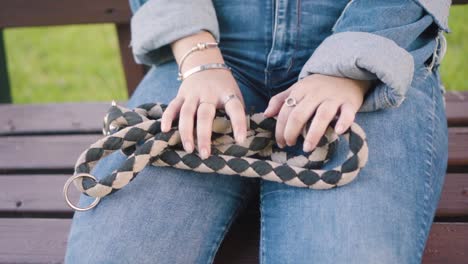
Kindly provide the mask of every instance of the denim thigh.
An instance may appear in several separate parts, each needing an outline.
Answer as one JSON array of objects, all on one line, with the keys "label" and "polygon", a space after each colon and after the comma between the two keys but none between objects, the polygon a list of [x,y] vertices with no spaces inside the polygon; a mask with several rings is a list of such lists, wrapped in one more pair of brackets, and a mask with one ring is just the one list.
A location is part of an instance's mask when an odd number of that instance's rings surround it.
[{"label": "denim thigh", "polygon": [[[131,183],[119,191],[103,198],[97,207],[89,211],[75,213],[68,241],[66,256],[66,263],[211,263],[222,239],[234,218],[250,199],[255,190],[258,191],[258,179],[215,174],[206,174],[166,167],[147,166]],[[175,61],[151,69],[136,90],[128,104],[129,108],[149,102],[169,102],[176,94],[180,83],[176,81],[177,67]],[[122,153],[116,152],[101,160],[91,173],[99,178],[110,173],[121,165],[126,158]],[[241,84],[241,89],[246,100],[258,103],[262,101]],[[79,204],[83,206],[91,202],[92,198],[82,195]]]},{"label": "denim thigh", "polygon": [[[333,189],[321,191],[296,188],[273,182],[261,181],[261,263],[295,263],[420,263],[425,245],[439,199],[446,171],[448,152],[448,134],[442,90],[439,84],[440,80],[437,74],[421,69],[416,72],[412,87],[408,91],[406,100],[397,108],[357,114],[355,121],[362,126],[367,135],[369,154],[368,162],[355,180],[348,185]],[[323,169],[331,169],[344,161],[348,150],[344,138],[339,144],[336,155]]]}]

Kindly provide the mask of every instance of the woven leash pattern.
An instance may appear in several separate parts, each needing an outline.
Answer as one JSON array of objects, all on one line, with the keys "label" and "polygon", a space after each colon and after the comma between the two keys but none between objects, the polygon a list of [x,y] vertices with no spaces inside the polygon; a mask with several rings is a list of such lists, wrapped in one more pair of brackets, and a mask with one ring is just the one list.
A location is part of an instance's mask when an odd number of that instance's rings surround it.
[{"label": "woven leash pattern", "polygon": [[[88,174],[99,160],[115,151],[121,151],[128,157],[121,167],[99,180],[88,177],[73,178],[74,185],[84,194],[97,198],[101,198],[119,190],[129,183],[146,165],[167,166],[206,173],[216,172],[222,174],[256,177],[293,186],[315,189],[327,189],[344,185],[352,181],[367,162],[368,150],[365,133],[357,123],[353,123],[349,129],[342,134],[348,142],[349,150],[346,160],[340,165],[330,170],[320,169],[335,153],[339,138],[333,129],[337,120],[332,121],[315,149],[306,156],[287,153],[276,147],[274,137],[276,118],[265,118],[261,112],[248,116],[248,129],[246,141],[236,145],[230,121],[224,111],[218,109],[213,123],[212,146],[212,155],[206,159],[201,159],[197,151],[190,153],[184,152],[176,122],[168,133],[161,132],[160,119],[167,105],[156,103],[149,103],[138,106],[132,110],[113,104],[104,118],[103,138],[94,143],[80,155],[75,166],[75,176],[83,173]],[[304,138],[310,124],[310,120],[301,132]]]}]

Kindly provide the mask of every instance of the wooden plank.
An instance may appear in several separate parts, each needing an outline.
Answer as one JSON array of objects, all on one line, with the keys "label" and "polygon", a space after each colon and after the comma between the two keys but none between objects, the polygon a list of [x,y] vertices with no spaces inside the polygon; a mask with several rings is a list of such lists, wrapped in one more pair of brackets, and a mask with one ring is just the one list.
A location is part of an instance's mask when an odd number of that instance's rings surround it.
[{"label": "wooden plank", "polygon": [[[62,174],[58,175],[0,175],[0,213],[18,213],[22,214],[45,213],[55,214],[60,213],[72,213],[72,211],[66,204],[63,197],[62,192],[63,185],[70,175]],[[79,192],[72,185],[68,194],[72,201],[78,201]]]},{"label": "wooden plank", "polygon": [[451,90],[446,92],[445,97],[447,102],[468,102],[468,91],[459,91]]},{"label": "wooden plank", "polygon": [[7,70],[7,61],[5,48],[4,39],[4,33],[2,29],[0,27],[0,103],[11,103],[12,101],[10,88],[8,71]]},{"label": "wooden plank", "polygon": [[125,72],[127,87],[128,96],[130,97],[133,93],[139,83],[143,78],[146,72],[144,66],[136,64],[133,57],[130,46],[131,35],[130,28],[130,24],[117,24],[116,26],[118,34],[119,41],[120,53],[122,64]]},{"label": "wooden plank", "polygon": [[[37,175],[0,175],[0,213],[40,214],[44,215],[49,214],[53,215],[57,214],[72,213],[72,210],[65,204],[62,194],[62,189],[66,179],[71,175],[67,174],[52,175],[50,174],[41,174]],[[448,173],[446,178],[441,199],[439,203],[436,216],[440,217],[464,217],[468,216],[468,174],[464,174]],[[77,202],[79,194],[72,185],[69,193],[72,200]],[[253,208],[252,211],[258,211],[258,208]]]},{"label": "wooden plank", "polygon": [[468,91],[448,91],[445,95],[446,101],[446,112],[449,126],[468,126],[468,115],[467,111],[468,107]]},{"label": "wooden plank", "polygon": [[455,101],[447,102],[446,108],[446,112],[448,124],[450,126],[468,126],[468,100],[464,101]]},{"label": "wooden plank", "polygon": [[[0,135],[33,134],[70,133],[82,132],[89,133],[91,132],[100,133],[102,126],[102,121],[106,112],[110,106],[110,102],[85,102],[81,103],[64,103],[42,104],[15,105],[11,104],[0,104]],[[447,115],[449,120],[449,124],[463,125],[468,127],[468,115],[466,112],[468,108],[468,95],[466,101],[455,98],[447,104]],[[127,103],[123,101],[117,103],[123,106]],[[128,83],[137,83],[136,79]]]},{"label": "wooden plank", "polygon": [[[29,219],[0,219],[0,246],[0,263],[62,263],[65,252],[68,232],[71,223],[69,219]],[[430,236],[424,255],[424,264],[446,263],[457,264],[466,263],[467,252],[468,223],[435,223],[432,227]],[[238,226],[234,225],[221,246],[215,259],[215,263],[231,264],[238,263],[258,263],[258,225],[249,221]],[[252,234],[256,234],[256,238],[251,240]]]},{"label": "wooden plank", "polygon": [[40,134],[63,133],[101,133],[104,115],[111,106],[111,102],[87,102],[85,103],[71,103],[49,104],[32,104],[28,105],[8,104],[0,105],[0,136],[23,134]]},{"label": "wooden plank", "polygon": [[0,144],[0,173],[6,173],[19,170],[28,170],[40,172],[42,170],[71,170],[80,153],[101,137],[100,135],[65,135],[63,136],[31,136],[23,137],[19,136],[11,137],[0,137]]},{"label": "wooden plank", "polygon": [[453,127],[449,129],[449,158],[448,162],[449,170],[451,166],[452,167],[463,168],[468,169],[468,127]]},{"label": "wooden plank", "polygon": [[439,202],[436,214],[439,217],[453,217],[468,216],[468,174],[454,173],[448,173],[446,176],[440,201]]},{"label": "wooden plank", "polygon": [[423,260],[423,264],[440,264],[444,263],[457,264],[466,264],[468,260],[468,223],[434,223],[432,227],[428,241],[425,250]]},{"label": "wooden plank", "polygon": [[131,12],[127,0],[99,0],[101,1],[85,0],[76,1],[72,0],[43,0],[39,1],[33,0],[16,0],[12,1],[6,0],[0,0],[0,28],[12,27],[35,26],[43,26],[90,23],[129,23]]},{"label": "wooden plank", "polygon": [[67,235],[69,231],[71,220],[67,219],[0,219],[0,251],[0,263],[63,263],[67,239]]}]

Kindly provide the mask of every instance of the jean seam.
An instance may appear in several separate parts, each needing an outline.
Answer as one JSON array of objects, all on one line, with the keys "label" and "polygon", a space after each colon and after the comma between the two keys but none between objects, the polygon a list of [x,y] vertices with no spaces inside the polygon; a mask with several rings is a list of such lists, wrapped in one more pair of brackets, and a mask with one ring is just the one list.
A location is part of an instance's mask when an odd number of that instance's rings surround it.
[{"label": "jean seam", "polygon": [[272,0],[274,1],[273,16],[274,20],[273,22],[272,37],[272,41],[270,50],[268,51],[266,63],[264,71],[265,77],[264,81],[264,85],[265,87],[269,87],[269,82],[268,84],[269,78],[269,71],[270,71],[269,67],[272,55],[274,51],[276,43],[276,39],[278,23],[278,17],[277,19],[278,9],[278,1],[276,0]]},{"label": "jean seam", "polygon": [[415,257],[415,263],[421,260],[425,245],[426,241],[426,231],[431,223],[428,222],[430,217],[429,212],[430,203],[429,201],[433,186],[432,187],[431,180],[432,176],[431,172],[433,171],[434,148],[435,112],[435,96],[434,85],[431,80],[431,98],[432,102],[431,109],[428,111],[431,123],[430,128],[425,135],[425,139],[427,147],[426,149],[428,153],[427,158],[424,162],[425,165],[427,165],[424,171],[426,176],[424,186],[426,186],[423,199],[422,221],[422,225],[419,234],[419,238],[418,240],[419,244],[418,253]]}]

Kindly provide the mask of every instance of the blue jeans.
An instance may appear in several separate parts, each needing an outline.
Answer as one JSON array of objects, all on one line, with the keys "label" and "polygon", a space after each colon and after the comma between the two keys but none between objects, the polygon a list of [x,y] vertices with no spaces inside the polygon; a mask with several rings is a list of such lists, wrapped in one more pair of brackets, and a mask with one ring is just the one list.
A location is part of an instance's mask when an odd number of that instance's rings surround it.
[{"label": "blue jeans", "polygon": [[[447,165],[448,149],[448,133],[438,66],[429,71],[423,68],[416,70],[413,83],[404,102],[397,108],[357,114],[355,120],[367,133],[370,159],[355,181],[343,187],[323,191],[298,188],[259,179],[215,174],[206,174],[165,167],[147,166],[127,187],[103,199],[98,206],[90,211],[75,214],[69,238],[66,259],[66,263],[211,263],[222,240],[232,223],[259,190],[261,216],[260,263],[420,263],[425,245],[440,195]],[[325,1],[226,1],[218,0],[215,4],[221,31],[221,49],[227,64],[232,68],[248,107],[254,107],[256,111],[263,111],[272,95],[286,89],[296,81],[301,67],[314,50],[328,34],[347,1]],[[148,102],[168,102],[175,97],[180,83],[176,80],[177,66],[175,61],[151,68],[128,102],[129,108]],[[92,174],[100,178],[120,166],[126,157],[120,153],[114,153],[98,163]],[[322,168],[331,169],[346,159],[347,142],[341,139],[335,156]],[[93,199],[82,194],[79,205],[89,204]],[[133,7],[138,7],[139,1],[132,1]]]}]

